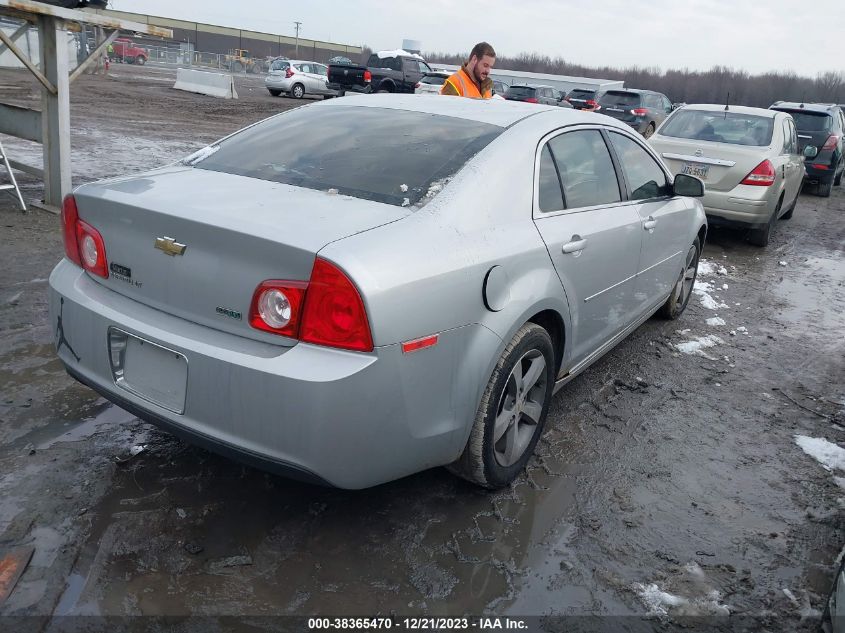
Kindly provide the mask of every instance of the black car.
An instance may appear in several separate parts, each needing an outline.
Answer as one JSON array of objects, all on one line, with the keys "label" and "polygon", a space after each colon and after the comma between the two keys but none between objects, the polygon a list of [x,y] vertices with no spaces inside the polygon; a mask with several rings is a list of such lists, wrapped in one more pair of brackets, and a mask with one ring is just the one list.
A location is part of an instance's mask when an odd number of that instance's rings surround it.
[{"label": "black car", "polygon": [[[769,108],[790,113],[795,121],[798,133],[799,151],[805,155],[806,183],[817,185],[818,194],[823,197],[830,196],[833,186],[840,186],[845,167],[845,111],[840,105],[782,102],[777,102]],[[809,155],[804,151],[808,146],[815,148],[815,155],[811,149]]]},{"label": "black car", "polygon": [[672,111],[672,103],[664,94],[653,91],[632,89],[623,89],[619,90],[610,90],[602,94],[598,102],[602,113],[624,122],[642,134],[645,138],[649,138]]},{"label": "black car", "polygon": [[558,98],[557,92],[553,87],[545,85],[527,84],[513,85],[508,88],[504,95],[505,99],[510,100],[549,105],[559,105],[570,106],[565,101],[561,102]]},{"label": "black car", "polygon": [[590,111],[598,111],[599,109],[597,90],[579,88],[575,88],[568,93],[565,98],[575,109]]}]

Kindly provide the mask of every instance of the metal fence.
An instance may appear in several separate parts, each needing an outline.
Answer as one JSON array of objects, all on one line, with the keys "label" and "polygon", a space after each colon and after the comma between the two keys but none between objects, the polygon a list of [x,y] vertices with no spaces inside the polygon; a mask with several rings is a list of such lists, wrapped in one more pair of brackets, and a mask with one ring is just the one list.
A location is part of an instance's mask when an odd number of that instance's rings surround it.
[{"label": "metal fence", "polygon": [[138,64],[147,63],[166,66],[190,68],[195,67],[215,69],[244,74],[252,74],[263,73],[268,70],[271,59],[257,58],[243,58],[234,56],[230,54],[221,54],[206,52],[180,50],[173,48],[144,46],[142,50],[146,51],[147,55],[142,61],[140,56],[124,55],[123,47],[118,46],[112,57],[112,61]]}]

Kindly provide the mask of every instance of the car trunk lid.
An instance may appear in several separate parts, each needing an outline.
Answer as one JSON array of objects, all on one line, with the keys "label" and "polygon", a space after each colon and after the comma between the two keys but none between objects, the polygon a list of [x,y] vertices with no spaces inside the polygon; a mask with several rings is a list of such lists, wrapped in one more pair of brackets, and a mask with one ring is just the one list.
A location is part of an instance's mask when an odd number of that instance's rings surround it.
[{"label": "car trunk lid", "polygon": [[410,212],[400,207],[237,175],[185,167],[170,167],[146,175],[83,186],[75,194],[80,218],[101,232],[110,269],[109,278],[91,277],[111,290],[163,311],[217,329],[286,346],[296,341],[251,329],[247,320],[254,291],[261,282],[267,279],[308,281],[317,251],[328,243],[402,218]]}]

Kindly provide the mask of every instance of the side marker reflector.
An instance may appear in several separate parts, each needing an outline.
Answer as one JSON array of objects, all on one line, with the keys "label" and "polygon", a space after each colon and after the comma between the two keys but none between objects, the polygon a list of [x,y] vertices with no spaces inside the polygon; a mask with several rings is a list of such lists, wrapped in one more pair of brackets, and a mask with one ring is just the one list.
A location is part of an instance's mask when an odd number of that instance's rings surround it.
[{"label": "side marker reflector", "polygon": [[402,349],[403,353],[410,353],[422,349],[436,345],[440,335],[434,335],[426,337],[402,343]]}]

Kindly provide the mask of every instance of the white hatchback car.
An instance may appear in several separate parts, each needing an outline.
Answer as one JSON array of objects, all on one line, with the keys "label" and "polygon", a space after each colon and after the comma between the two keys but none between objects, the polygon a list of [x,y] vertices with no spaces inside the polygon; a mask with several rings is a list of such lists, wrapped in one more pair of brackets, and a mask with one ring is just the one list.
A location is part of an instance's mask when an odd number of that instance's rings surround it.
[{"label": "white hatchback car", "polygon": [[444,71],[432,71],[424,74],[415,86],[415,94],[439,94],[442,87],[448,77],[452,74]]},{"label": "white hatchback car", "polygon": [[295,60],[286,60],[284,64],[273,64],[265,79],[265,86],[272,96],[280,96],[283,92],[294,98],[300,99],[307,95],[317,95],[329,98],[336,95],[336,91],[329,89],[327,85],[327,66],[318,62]]}]

